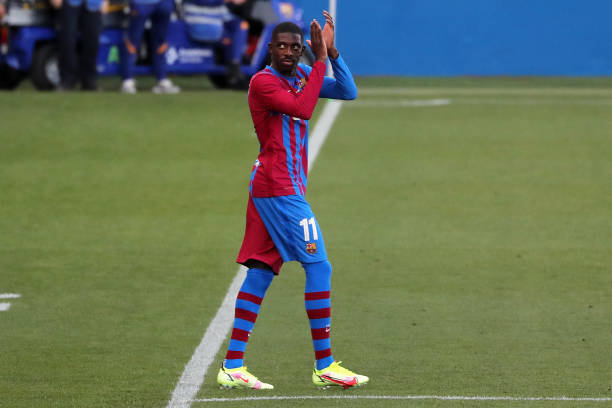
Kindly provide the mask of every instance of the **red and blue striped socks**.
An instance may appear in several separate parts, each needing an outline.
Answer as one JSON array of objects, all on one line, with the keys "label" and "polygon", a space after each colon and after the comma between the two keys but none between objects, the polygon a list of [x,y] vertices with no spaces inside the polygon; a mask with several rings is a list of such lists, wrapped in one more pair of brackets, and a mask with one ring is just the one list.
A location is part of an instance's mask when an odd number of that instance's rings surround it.
[{"label": "red and blue striped socks", "polygon": [[[330,297],[332,268],[328,261],[303,264],[306,276],[306,280],[304,297],[306,310],[309,320],[316,361],[317,370],[324,369],[334,362],[331,350],[330,332],[331,322],[331,304]],[[274,277],[273,273],[266,269],[248,269],[247,276],[241,287],[236,301],[234,325],[229,345],[224,362],[224,367],[230,369],[244,366],[244,355],[250,334],[256,321],[263,298]]]},{"label": "red and blue striped socks", "polygon": [[304,263],[303,266],[306,274],[305,297],[305,305],[310,324],[316,362],[316,369],[320,370],[327,367],[334,362],[331,350],[330,332],[331,318],[331,304],[330,297],[332,268],[328,261],[313,263]]},{"label": "red and blue striped socks", "polygon": [[260,306],[266,292],[274,277],[273,272],[267,270],[254,268],[248,270],[247,275],[241,287],[236,300],[234,325],[227,353],[225,358],[224,367],[230,369],[241,367],[244,365],[243,359],[249,337],[259,312]]}]

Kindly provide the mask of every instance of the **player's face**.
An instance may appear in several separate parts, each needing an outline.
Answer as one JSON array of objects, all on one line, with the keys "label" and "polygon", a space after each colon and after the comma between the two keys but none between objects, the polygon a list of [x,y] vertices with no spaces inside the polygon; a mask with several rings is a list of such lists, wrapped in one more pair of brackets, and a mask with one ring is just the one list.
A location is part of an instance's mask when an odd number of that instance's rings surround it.
[{"label": "player's face", "polygon": [[283,75],[290,76],[295,76],[298,62],[303,53],[305,48],[303,44],[301,35],[294,33],[278,33],[268,45],[271,56],[271,66]]}]

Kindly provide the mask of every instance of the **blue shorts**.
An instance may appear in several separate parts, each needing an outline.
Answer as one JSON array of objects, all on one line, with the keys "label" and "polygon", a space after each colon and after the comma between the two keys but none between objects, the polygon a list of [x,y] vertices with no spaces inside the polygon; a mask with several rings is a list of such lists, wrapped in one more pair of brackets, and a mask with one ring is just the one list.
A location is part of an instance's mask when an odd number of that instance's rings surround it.
[{"label": "blue shorts", "polygon": [[327,260],[327,256],[323,236],[311,207],[302,195],[283,196],[258,198],[253,197],[252,199],[258,213],[284,262],[297,261],[304,263],[312,263]]}]

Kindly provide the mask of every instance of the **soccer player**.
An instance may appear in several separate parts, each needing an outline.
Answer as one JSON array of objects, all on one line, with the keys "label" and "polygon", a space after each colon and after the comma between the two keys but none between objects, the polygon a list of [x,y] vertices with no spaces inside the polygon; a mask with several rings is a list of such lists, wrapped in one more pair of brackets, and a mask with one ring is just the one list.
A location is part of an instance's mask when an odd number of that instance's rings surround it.
[{"label": "soccer player", "polygon": [[[334,22],[328,13],[324,12],[326,23],[322,30],[317,20],[312,20],[310,46],[316,58],[312,68],[298,63],[305,49],[302,30],[296,25],[287,21],[275,27],[268,47],[271,55],[271,65],[254,75],[250,83],[248,98],[252,118],[260,146],[260,152],[252,171],[246,217],[246,230],[237,261],[249,269],[236,300],[234,326],[225,359],[216,380],[224,388],[273,389],[272,385],[263,382],[247,371],[243,361],[245,349],[262,301],[268,288],[284,262],[295,260],[301,262],[306,274],[305,293],[305,305],[310,324],[316,359],[311,381],[318,387],[339,386],[346,388],[367,383],[368,377],[356,374],[341,366],[332,355],[330,340],[330,321],[331,313],[330,292],[332,268],[328,261],[322,233],[315,216],[304,196],[307,182],[308,123],[319,97],[349,100],[357,98],[357,90],[352,75],[334,45]],[[324,77],[326,60],[329,55],[336,78]]]}]

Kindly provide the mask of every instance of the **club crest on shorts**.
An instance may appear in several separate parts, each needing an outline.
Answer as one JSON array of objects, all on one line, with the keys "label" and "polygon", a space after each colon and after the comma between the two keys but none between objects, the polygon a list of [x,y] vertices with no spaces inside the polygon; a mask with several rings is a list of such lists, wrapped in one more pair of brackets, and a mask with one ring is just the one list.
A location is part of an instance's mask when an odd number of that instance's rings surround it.
[{"label": "club crest on shorts", "polygon": [[310,253],[308,254],[312,254],[316,253],[317,250],[316,243],[312,242],[314,243],[306,243],[306,252]]}]

